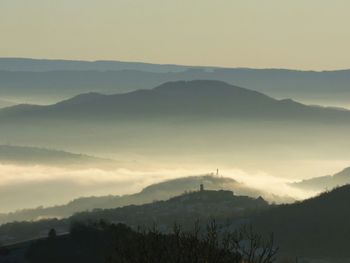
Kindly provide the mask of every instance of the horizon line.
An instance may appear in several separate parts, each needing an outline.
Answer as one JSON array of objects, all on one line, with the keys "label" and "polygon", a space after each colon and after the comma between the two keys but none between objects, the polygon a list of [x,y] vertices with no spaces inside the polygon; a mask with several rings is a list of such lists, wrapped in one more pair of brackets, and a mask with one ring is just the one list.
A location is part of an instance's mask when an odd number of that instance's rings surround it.
[{"label": "horizon line", "polygon": [[150,62],[134,60],[129,60],[107,59],[97,59],[92,60],[86,59],[78,59],[56,58],[30,57],[3,56],[2,56],[0,56],[0,60],[7,59],[27,60],[40,61],[55,61],[78,62],[92,63],[105,62],[112,62],[127,63],[131,63],[149,65],[170,66],[179,67],[183,67],[189,69],[201,68],[204,69],[238,69],[261,70],[277,70],[288,71],[311,72],[320,73],[325,72],[348,71],[349,72],[350,68],[327,69],[323,70],[307,69],[290,68],[276,67],[260,67],[262,68],[257,67],[235,66],[224,66],[214,65],[210,66],[206,65],[201,65],[179,64]]}]

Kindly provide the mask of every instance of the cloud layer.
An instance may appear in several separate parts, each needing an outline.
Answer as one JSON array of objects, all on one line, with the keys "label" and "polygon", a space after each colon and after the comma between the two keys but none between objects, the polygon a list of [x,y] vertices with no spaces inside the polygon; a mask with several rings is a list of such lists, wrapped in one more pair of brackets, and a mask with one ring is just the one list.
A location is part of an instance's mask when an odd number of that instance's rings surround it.
[{"label": "cloud layer", "polygon": [[[203,169],[172,169],[158,168],[155,166],[140,170],[136,169],[121,168],[112,170],[95,169],[72,169],[44,166],[29,166],[7,165],[0,165],[0,212],[6,212],[24,208],[36,207],[41,205],[46,206],[65,203],[75,198],[83,196],[100,195],[120,195],[138,192],[144,187],[151,184],[170,179],[192,175],[206,174],[211,171]],[[264,172],[248,173],[238,169],[227,169],[219,171],[223,176],[232,178],[251,187],[273,194],[283,196],[287,195],[299,199],[305,198],[315,193],[308,193],[296,190],[288,186],[288,180],[274,177]]]}]

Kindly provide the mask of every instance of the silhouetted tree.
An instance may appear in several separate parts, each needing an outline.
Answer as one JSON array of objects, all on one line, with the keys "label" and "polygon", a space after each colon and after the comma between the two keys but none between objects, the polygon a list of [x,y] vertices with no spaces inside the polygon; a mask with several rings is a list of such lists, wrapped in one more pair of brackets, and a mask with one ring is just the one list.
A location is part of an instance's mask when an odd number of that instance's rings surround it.
[{"label": "silhouetted tree", "polygon": [[49,230],[48,234],[48,238],[51,239],[55,239],[57,236],[56,230],[53,228]]}]

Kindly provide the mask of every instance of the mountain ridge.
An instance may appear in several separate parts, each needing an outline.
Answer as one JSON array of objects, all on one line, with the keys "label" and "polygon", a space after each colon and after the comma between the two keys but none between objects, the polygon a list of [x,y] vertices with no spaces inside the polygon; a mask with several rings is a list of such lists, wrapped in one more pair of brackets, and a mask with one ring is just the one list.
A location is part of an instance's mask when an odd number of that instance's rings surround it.
[{"label": "mountain ridge", "polygon": [[[0,92],[11,100],[39,104],[46,104],[91,91],[109,94],[134,91],[140,89],[150,89],[163,83],[169,81],[204,79],[220,80],[235,85],[259,91],[273,97],[280,98],[290,97],[298,101],[309,104],[332,105],[348,108],[349,95],[348,86],[350,79],[350,70],[320,71],[308,71],[281,69],[222,68],[210,67],[182,67],[173,69],[160,64],[156,70],[149,70],[142,67],[131,67],[127,66],[120,66],[115,70],[101,71],[101,67],[94,68],[90,66],[84,70],[74,70],[74,68],[62,65],[58,70],[46,71],[51,68],[46,65],[38,72],[29,66],[21,71],[0,71]],[[5,65],[3,69],[9,68]]]},{"label": "mountain ridge", "polygon": [[[315,73],[338,72],[350,71],[350,68],[337,69],[331,70],[318,70],[306,69],[284,68],[261,68],[239,67],[219,66],[197,65],[187,65],[167,63],[160,63],[137,61],[111,60],[98,59],[96,60],[86,60],[80,59],[76,60],[72,59],[61,59],[39,58],[15,57],[0,57],[0,71],[10,68],[14,70],[18,71],[25,66],[32,66],[32,64],[37,64],[34,66],[38,67],[42,65],[46,65],[41,71],[48,71],[47,65],[51,63],[52,64],[68,63],[77,64],[109,64],[113,66],[113,64],[118,65],[118,64],[131,65],[158,66],[168,66],[181,69],[183,68],[198,69],[202,68],[209,69],[232,69],[255,70],[270,70],[287,71],[306,72]],[[11,64],[13,65],[6,65],[6,63]]]},{"label": "mountain ridge", "polygon": [[311,118],[328,118],[330,121],[338,118],[348,120],[350,120],[350,111],[327,108],[323,108],[305,105],[294,101],[290,99],[278,100],[259,92],[231,85],[221,81],[207,80],[197,80],[193,81],[186,81],[168,82],[150,90],[140,90],[127,93],[110,95],[105,95],[93,92],[79,95],[69,99],[47,106],[29,105],[19,105],[0,110],[0,118],[6,118],[6,114],[12,119],[18,117],[27,118],[36,116],[58,118],[63,117],[71,118],[74,116],[87,119],[92,116],[99,117],[99,115],[105,118],[110,117],[124,117],[133,116],[137,118],[151,116],[187,116],[214,117],[263,118],[271,119],[286,118],[294,118],[298,119]]},{"label": "mountain ridge", "polygon": [[85,71],[88,70],[109,71],[114,70],[143,70],[151,72],[177,72],[192,67],[188,66],[171,64],[162,64],[142,62],[137,62],[113,60],[94,60],[90,61],[86,60],[76,60],[54,59],[43,59],[27,58],[5,57],[0,57],[0,71],[26,71],[39,72],[65,70]]}]

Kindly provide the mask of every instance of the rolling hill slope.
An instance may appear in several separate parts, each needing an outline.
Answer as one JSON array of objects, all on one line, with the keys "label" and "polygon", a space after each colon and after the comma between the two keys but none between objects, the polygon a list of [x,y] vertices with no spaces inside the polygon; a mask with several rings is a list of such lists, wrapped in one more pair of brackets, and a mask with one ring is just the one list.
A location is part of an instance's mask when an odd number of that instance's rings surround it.
[{"label": "rolling hill slope", "polygon": [[164,201],[156,201],[149,203],[119,207],[107,209],[99,209],[78,213],[66,219],[57,219],[41,220],[34,222],[16,222],[0,225],[0,236],[3,240],[0,239],[3,243],[8,243],[8,240],[22,240],[39,237],[42,233],[47,234],[47,229],[55,228],[60,232],[62,231],[67,232],[71,222],[88,221],[96,221],[105,220],[111,222],[124,222],[131,226],[146,226],[151,227],[154,223],[158,223],[164,230],[171,230],[175,222],[187,227],[192,227],[196,220],[202,220],[201,223],[206,224],[211,217],[225,221],[227,218],[239,218],[248,214],[252,214],[256,210],[260,211],[269,207],[268,203],[262,198],[253,198],[245,196],[234,195],[231,191],[220,190],[216,191],[212,190],[204,190],[187,193],[176,196]]},{"label": "rolling hill slope", "polygon": [[339,186],[344,186],[342,185],[350,184],[350,169],[349,167],[333,175],[329,175],[325,176],[317,177],[290,184],[294,187],[301,189],[317,191],[323,191],[328,189],[329,190]]}]

